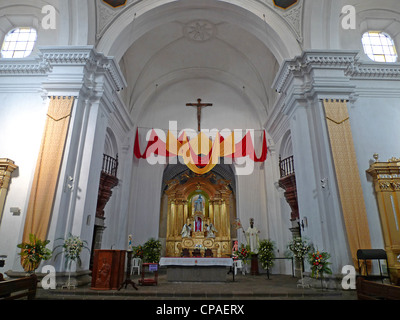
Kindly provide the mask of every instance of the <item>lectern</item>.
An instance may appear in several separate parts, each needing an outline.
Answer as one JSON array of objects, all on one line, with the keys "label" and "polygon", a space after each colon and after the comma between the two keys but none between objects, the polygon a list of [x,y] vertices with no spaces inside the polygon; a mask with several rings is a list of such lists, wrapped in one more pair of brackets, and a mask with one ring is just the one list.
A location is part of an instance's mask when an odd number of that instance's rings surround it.
[{"label": "lectern", "polygon": [[123,282],[124,280],[125,257],[126,251],[124,250],[95,250],[92,277],[91,289],[96,290],[118,290]]}]

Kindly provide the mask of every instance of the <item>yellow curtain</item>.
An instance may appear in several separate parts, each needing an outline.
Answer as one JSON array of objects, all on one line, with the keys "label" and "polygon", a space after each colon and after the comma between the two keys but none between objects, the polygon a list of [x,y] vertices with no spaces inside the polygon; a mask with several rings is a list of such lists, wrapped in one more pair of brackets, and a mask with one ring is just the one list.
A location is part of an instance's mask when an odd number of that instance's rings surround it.
[{"label": "yellow curtain", "polygon": [[67,135],[74,99],[70,97],[52,97],[49,105],[46,122],[34,176],[27,212],[23,236],[23,241],[28,241],[30,233],[35,234],[38,239],[45,240],[47,236],[55,194]]},{"label": "yellow curtain", "polygon": [[361,183],[356,156],[346,101],[334,100],[323,100],[324,107],[334,163],[346,230],[354,266],[357,267],[357,249],[371,249],[369,228]]}]

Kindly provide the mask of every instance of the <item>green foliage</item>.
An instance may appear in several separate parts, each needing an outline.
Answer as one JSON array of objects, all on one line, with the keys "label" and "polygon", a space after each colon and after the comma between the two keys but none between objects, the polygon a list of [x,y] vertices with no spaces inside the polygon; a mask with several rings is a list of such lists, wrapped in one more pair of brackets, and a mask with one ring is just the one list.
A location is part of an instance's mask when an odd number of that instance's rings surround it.
[{"label": "green foliage", "polygon": [[309,253],[308,257],[308,261],[311,267],[312,273],[311,272],[311,277],[319,278],[319,276],[323,277],[323,273],[332,274],[332,272],[328,265],[332,264],[328,262],[329,257],[330,259],[330,254],[326,252],[325,252],[314,251]]},{"label": "green foliage", "polygon": [[258,254],[259,256],[259,260],[261,264],[264,269],[271,268],[274,264],[275,253],[274,255],[275,244],[270,239],[266,239],[261,241],[260,240],[260,245]]},{"label": "green foliage", "polygon": [[146,263],[158,263],[160,259],[161,255],[161,243],[160,241],[153,238],[150,238],[143,246],[143,261]]},{"label": "green foliage", "polygon": [[288,245],[288,249],[290,250],[292,256],[293,256],[300,261],[302,261],[307,255],[310,251],[311,249],[311,245],[307,243],[308,242],[304,240],[300,237],[297,237],[290,241]]},{"label": "green foliage", "polygon": [[22,258],[21,263],[25,271],[34,271],[39,265],[41,261],[45,261],[51,258],[52,254],[52,251],[45,247],[49,244],[50,240],[41,240],[37,238],[35,234],[29,234],[29,242],[22,242],[16,246],[22,250],[19,254]]}]

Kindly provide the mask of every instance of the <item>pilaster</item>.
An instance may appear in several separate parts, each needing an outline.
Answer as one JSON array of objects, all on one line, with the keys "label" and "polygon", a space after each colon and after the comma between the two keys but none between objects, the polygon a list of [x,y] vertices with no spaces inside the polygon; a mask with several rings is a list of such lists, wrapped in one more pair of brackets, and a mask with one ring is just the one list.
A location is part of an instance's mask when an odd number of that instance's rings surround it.
[{"label": "pilaster", "polygon": [[[55,239],[67,236],[70,232],[88,242],[89,248],[92,242],[104,145],[106,130],[111,118],[114,126],[119,128],[123,131],[129,131],[132,126],[124,104],[118,93],[126,86],[126,82],[114,58],[108,57],[96,51],[93,46],[55,46],[53,47],[40,47],[38,57],[34,60],[18,61],[1,66],[0,73],[16,77],[29,74],[37,78],[41,78],[40,85],[41,94],[44,100],[54,96],[63,97],[74,97],[74,104],[67,136],[49,231],[47,237],[55,247],[60,244]],[[82,269],[89,268],[89,256],[83,252]],[[64,263],[59,258],[56,268],[62,272]]]}]

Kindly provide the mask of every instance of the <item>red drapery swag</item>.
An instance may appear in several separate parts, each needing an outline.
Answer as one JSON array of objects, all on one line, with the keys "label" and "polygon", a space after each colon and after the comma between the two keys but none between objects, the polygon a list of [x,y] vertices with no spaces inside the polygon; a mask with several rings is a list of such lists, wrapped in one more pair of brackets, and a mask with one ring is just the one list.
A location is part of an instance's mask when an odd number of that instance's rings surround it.
[{"label": "red drapery swag", "polygon": [[[146,159],[153,154],[158,156],[173,157],[178,156],[181,148],[187,144],[186,148],[190,149],[190,156],[193,163],[200,167],[208,164],[216,147],[220,148],[225,142],[230,143],[225,138],[218,134],[213,144],[209,139],[209,146],[210,146],[208,154],[201,153],[195,151],[192,145],[184,132],[183,132],[179,138],[175,138],[168,133],[168,137],[177,139],[173,143],[174,147],[170,148],[169,140],[164,141],[159,137],[154,129],[153,129],[151,133],[145,150],[142,154],[139,139],[139,131],[137,128],[134,147],[134,155],[139,159]],[[266,135],[264,130],[261,152],[259,158],[256,153],[250,131],[237,143],[233,144],[233,138],[231,138],[232,147],[222,154],[222,152],[218,155],[221,156],[228,157],[234,159],[248,156],[253,162],[266,162],[268,149],[266,139]],[[215,145],[219,138],[219,146]],[[230,149],[233,152],[229,152]]]}]

